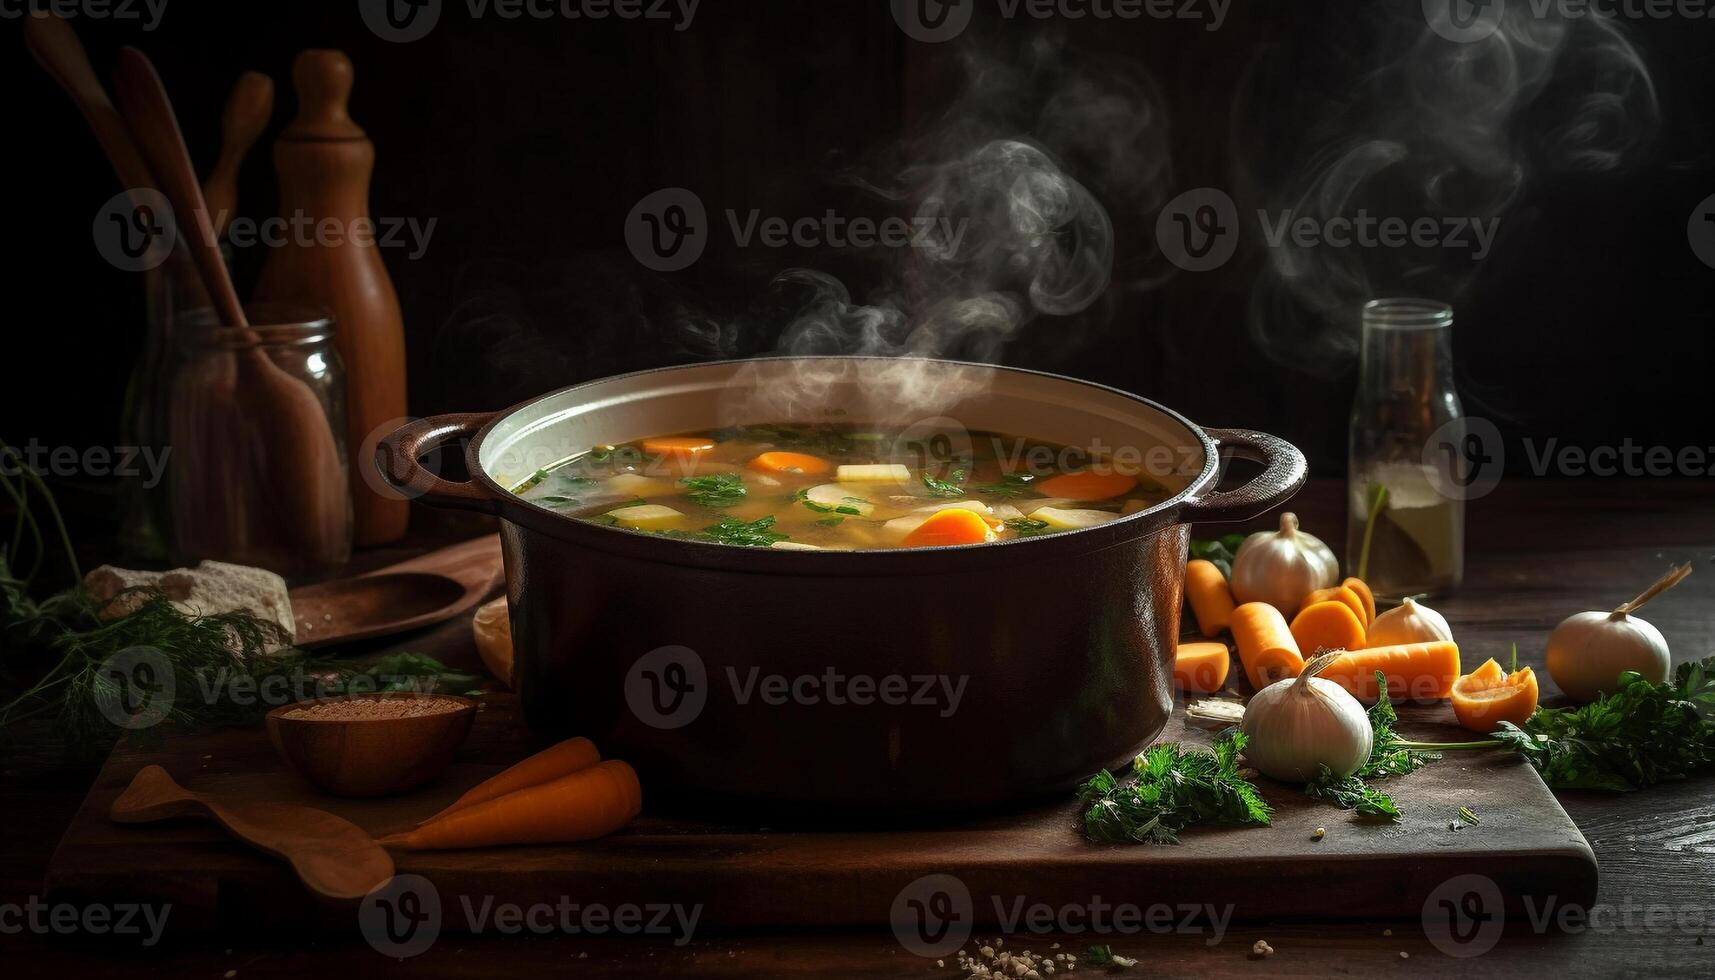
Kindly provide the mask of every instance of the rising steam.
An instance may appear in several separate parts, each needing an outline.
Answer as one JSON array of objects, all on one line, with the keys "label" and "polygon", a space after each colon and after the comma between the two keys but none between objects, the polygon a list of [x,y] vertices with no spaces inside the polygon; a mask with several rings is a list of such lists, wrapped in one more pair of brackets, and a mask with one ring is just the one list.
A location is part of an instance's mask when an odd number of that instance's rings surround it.
[{"label": "rising steam", "polygon": [[[1237,164],[1239,206],[1291,212],[1317,220],[1368,213],[1491,222],[1504,243],[1522,191],[1534,176],[1555,172],[1608,173],[1626,166],[1647,146],[1660,118],[1656,92],[1640,55],[1610,18],[1591,16],[1575,20],[1535,16],[1530,4],[1511,4],[1494,35],[1468,44],[1439,37],[1418,18],[1384,20],[1350,49],[1370,52],[1376,65],[1355,83],[1347,76],[1328,81],[1340,90],[1320,93],[1303,84],[1302,59],[1276,50],[1258,58],[1235,116],[1235,129],[1257,141],[1279,136],[1262,132],[1271,91],[1293,90],[1295,107],[1318,97],[1331,110],[1301,138],[1316,151],[1306,165],[1276,174],[1262,161],[1279,158],[1278,146],[1242,145]],[[1471,282],[1484,256],[1465,248],[1300,248],[1289,241],[1271,248],[1251,298],[1250,327],[1253,338],[1275,360],[1324,377],[1345,369],[1357,347],[1358,309],[1365,300],[1382,295],[1424,295],[1453,302]]]}]

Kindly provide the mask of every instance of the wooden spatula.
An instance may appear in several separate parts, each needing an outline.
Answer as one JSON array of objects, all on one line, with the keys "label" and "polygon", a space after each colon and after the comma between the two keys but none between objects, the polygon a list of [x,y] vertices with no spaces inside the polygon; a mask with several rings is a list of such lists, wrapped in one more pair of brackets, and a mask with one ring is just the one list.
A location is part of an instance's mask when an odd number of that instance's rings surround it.
[{"label": "wooden spatula", "polygon": [[184,789],[161,766],[151,765],[141,769],[110,809],[110,819],[120,823],[144,823],[177,818],[206,818],[214,820],[236,838],[260,850],[287,860],[310,891],[334,900],[358,900],[392,878],[396,869],[390,856],[360,827],[334,814],[304,806],[269,802],[230,801]]},{"label": "wooden spatula", "polygon": [[499,536],[494,534],[464,542],[375,572],[292,589],[289,596],[296,625],[296,647],[309,648],[393,634],[432,625],[468,612],[494,592],[505,579]]}]

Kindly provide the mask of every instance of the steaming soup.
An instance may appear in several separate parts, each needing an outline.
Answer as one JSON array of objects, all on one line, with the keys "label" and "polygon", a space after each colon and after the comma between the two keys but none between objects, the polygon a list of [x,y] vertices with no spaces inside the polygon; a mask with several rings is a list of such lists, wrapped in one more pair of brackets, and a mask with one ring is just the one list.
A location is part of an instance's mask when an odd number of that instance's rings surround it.
[{"label": "steaming soup", "polygon": [[514,491],[537,505],[591,522],[641,532],[744,546],[796,550],[888,549],[979,543],[1067,531],[1103,524],[1151,506],[1171,495],[1165,486],[1134,470],[1074,448],[994,432],[910,434],[845,424],[829,425],[756,425],[651,438],[619,446],[604,446],[537,473]]}]

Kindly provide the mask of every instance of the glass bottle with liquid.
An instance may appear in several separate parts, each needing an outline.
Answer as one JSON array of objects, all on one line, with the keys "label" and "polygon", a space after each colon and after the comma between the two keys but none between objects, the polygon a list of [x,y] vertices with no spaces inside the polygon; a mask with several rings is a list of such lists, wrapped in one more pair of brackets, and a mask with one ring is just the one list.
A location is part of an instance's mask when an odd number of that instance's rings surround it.
[{"label": "glass bottle with liquid", "polygon": [[1464,499],[1456,491],[1456,461],[1438,447],[1459,442],[1459,435],[1450,431],[1464,423],[1454,384],[1451,353],[1452,308],[1442,302],[1418,299],[1377,299],[1363,307],[1359,381],[1349,428],[1347,572],[1364,578],[1379,598],[1442,594],[1458,586],[1463,575]]}]

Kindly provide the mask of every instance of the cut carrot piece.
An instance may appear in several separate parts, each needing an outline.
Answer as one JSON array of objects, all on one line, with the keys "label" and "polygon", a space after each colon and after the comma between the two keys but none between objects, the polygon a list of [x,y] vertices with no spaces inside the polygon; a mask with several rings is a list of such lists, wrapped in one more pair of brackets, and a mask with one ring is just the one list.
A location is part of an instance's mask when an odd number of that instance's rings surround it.
[{"label": "cut carrot piece", "polygon": [[416,850],[482,847],[521,844],[577,842],[607,835],[628,823],[641,810],[641,789],[634,770],[624,762],[611,760],[437,817],[414,830],[381,839],[380,844]]},{"label": "cut carrot piece", "polygon": [[1185,591],[1196,617],[1200,631],[1207,637],[1213,637],[1228,628],[1235,605],[1228,582],[1217,566],[1207,560],[1197,559],[1187,563]]},{"label": "cut carrot piece", "polygon": [[1373,592],[1364,580],[1354,577],[1348,577],[1340,585],[1351,590],[1358,596],[1361,601],[1365,611],[1364,619],[1366,628],[1374,622],[1377,614],[1376,604]]},{"label": "cut carrot piece", "polygon": [[1539,694],[1538,684],[1532,669],[1527,666],[1508,675],[1492,657],[1474,671],[1458,679],[1452,686],[1450,697],[1455,716],[1461,726],[1472,731],[1486,734],[1496,731],[1503,721],[1522,726],[1537,708]]},{"label": "cut carrot piece", "polygon": [[1035,485],[1035,489],[1044,496],[1069,499],[1075,501],[1099,501],[1121,496],[1137,486],[1135,477],[1109,472],[1081,471],[1052,477]]},{"label": "cut carrot piece", "polygon": [[699,455],[713,450],[717,445],[714,441],[701,437],[661,437],[644,440],[641,447],[645,453],[657,456],[683,458],[693,458]]},{"label": "cut carrot piece", "polygon": [[1305,664],[1285,618],[1276,607],[1266,602],[1251,602],[1237,606],[1231,616],[1230,628],[1239,652],[1241,663],[1253,688],[1259,690],[1280,679],[1297,676]]},{"label": "cut carrot piece", "polygon": [[474,787],[445,809],[421,822],[427,823],[446,815],[528,787],[541,784],[597,764],[600,760],[600,753],[591,741],[582,737],[575,737],[558,743],[527,758]]},{"label": "cut carrot piece", "polygon": [[827,461],[815,456],[801,453],[782,451],[772,451],[762,453],[750,461],[749,466],[754,469],[771,473],[795,473],[809,476],[825,474],[833,469],[833,465]]},{"label": "cut carrot piece", "polygon": [[981,515],[965,509],[948,509],[933,514],[904,538],[902,545],[906,547],[922,547],[979,543],[995,540],[995,535]]},{"label": "cut carrot piece", "polygon": [[1361,612],[1356,612],[1346,603],[1336,600],[1328,600],[1307,605],[1292,620],[1290,630],[1301,652],[1315,653],[1326,650],[1353,650],[1364,647],[1366,631],[1361,620]]},{"label": "cut carrot piece", "polygon": [[1335,681],[1360,699],[1374,701],[1379,694],[1374,674],[1379,670],[1387,680],[1390,699],[1434,700],[1449,697],[1454,681],[1461,675],[1458,645],[1452,641],[1433,641],[1348,651],[1322,672],[1320,676]]},{"label": "cut carrot piece", "polygon": [[1205,693],[1213,693],[1221,690],[1225,683],[1230,667],[1230,654],[1226,645],[1219,642],[1192,642],[1177,644],[1173,673],[1175,684],[1183,690]]},{"label": "cut carrot piece", "polygon": [[1358,593],[1344,585],[1317,590],[1309,594],[1300,605],[1300,611],[1318,602],[1329,601],[1340,601],[1351,609],[1361,626],[1367,628],[1370,618],[1369,614]]}]

